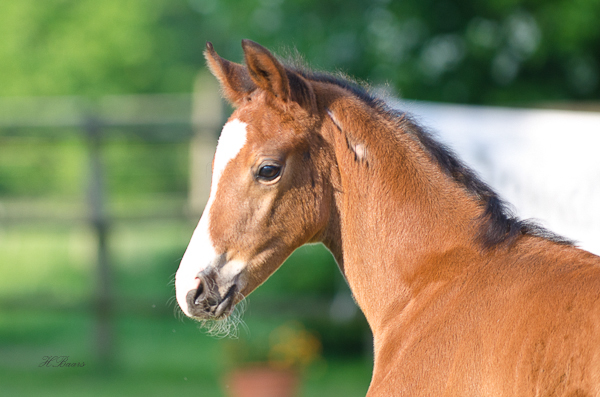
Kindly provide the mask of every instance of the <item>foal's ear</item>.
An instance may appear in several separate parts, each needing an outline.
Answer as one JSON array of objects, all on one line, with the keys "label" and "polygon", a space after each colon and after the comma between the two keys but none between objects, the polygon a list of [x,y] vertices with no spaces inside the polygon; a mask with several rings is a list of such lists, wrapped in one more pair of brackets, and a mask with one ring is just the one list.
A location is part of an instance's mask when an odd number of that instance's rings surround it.
[{"label": "foal's ear", "polygon": [[248,40],[243,40],[242,45],[244,52],[245,60],[249,73],[250,77],[258,87],[272,94],[285,103],[292,101],[296,102],[302,107],[310,112],[316,110],[316,98],[313,90],[310,84],[300,75],[292,71],[286,70],[282,64],[265,48],[255,42]]},{"label": "foal's ear", "polygon": [[290,88],[289,83],[285,69],[281,63],[265,48],[258,44],[250,40],[244,39],[242,42],[246,64],[251,78],[258,87],[272,94],[284,102],[288,102],[290,98]]},{"label": "foal's ear", "polygon": [[219,80],[224,96],[232,105],[237,106],[243,98],[256,89],[256,86],[250,77],[247,68],[242,65],[221,58],[216,52],[210,42],[207,42],[204,54],[209,68],[214,76]]}]

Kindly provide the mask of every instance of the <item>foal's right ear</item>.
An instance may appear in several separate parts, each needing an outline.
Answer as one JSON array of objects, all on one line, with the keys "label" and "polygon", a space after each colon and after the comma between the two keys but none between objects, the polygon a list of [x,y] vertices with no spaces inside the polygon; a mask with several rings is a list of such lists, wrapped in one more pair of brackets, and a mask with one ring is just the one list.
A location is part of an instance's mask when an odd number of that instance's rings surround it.
[{"label": "foal's right ear", "polygon": [[244,39],[242,42],[246,64],[251,78],[258,87],[270,93],[286,104],[290,98],[290,87],[286,71],[282,64],[264,47],[250,40]]},{"label": "foal's right ear", "polygon": [[315,94],[309,83],[299,74],[286,69],[268,49],[250,40],[242,40],[242,45],[246,63],[250,77],[256,86],[273,95],[280,103],[287,104],[291,101],[296,103],[309,112],[315,112],[317,107]]},{"label": "foal's right ear", "polygon": [[212,73],[220,82],[224,97],[234,106],[238,106],[246,96],[257,88],[250,76],[246,67],[242,65],[226,60],[220,57],[213,48],[212,43],[207,42],[204,54],[209,68]]}]

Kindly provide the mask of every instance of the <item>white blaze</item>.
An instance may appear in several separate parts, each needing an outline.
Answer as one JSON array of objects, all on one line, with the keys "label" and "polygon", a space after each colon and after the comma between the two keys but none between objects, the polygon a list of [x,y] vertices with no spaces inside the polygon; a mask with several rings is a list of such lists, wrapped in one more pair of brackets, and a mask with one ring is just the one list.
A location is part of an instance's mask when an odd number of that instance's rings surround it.
[{"label": "white blaze", "polygon": [[247,124],[235,119],[225,124],[219,138],[214,160],[210,195],[198,225],[195,230],[181,262],[175,277],[176,295],[178,303],[182,310],[189,315],[187,308],[186,297],[189,291],[198,287],[198,281],[195,276],[203,270],[220,254],[216,252],[209,233],[210,223],[210,210],[218,189],[219,180],[229,162],[235,158],[244,146],[246,142]]}]

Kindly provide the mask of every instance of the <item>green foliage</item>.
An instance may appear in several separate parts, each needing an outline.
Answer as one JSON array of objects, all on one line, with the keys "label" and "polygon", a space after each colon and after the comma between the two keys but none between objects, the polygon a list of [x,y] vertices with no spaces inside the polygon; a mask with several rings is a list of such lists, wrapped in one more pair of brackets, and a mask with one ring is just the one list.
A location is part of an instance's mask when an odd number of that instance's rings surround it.
[{"label": "green foliage", "polygon": [[0,6],[2,37],[1,49],[3,62],[0,72],[5,78],[1,83],[3,95],[56,95],[77,93],[88,94],[113,93],[142,90],[157,80],[157,75],[160,71],[160,61],[154,55],[157,32],[156,20],[160,12],[161,2],[132,0],[124,1],[109,0],[100,2],[87,0],[80,1],[56,0],[41,2],[33,0],[24,0],[17,2],[3,2]]},{"label": "green foliage", "polygon": [[323,298],[330,298],[335,291],[336,287],[336,282],[343,283],[341,274],[334,259],[324,246],[320,245],[305,245],[296,250],[293,255],[288,258],[285,263],[276,273],[271,276],[268,283],[263,284],[255,294],[259,294],[261,299],[265,298],[270,299],[277,296],[286,295],[301,295],[308,292],[314,294],[319,295]]},{"label": "green foliage", "polygon": [[497,103],[599,98],[600,31],[597,27],[600,4],[597,0],[511,0],[475,1],[429,0],[423,1],[309,0],[81,0],[23,0],[0,2],[0,95],[53,95],[76,94],[92,95],[153,92],[189,92],[195,74],[203,63],[201,54],[205,41],[212,41],[223,56],[241,62],[240,39],[250,38],[284,54],[296,49],[314,66],[328,70],[338,69],[376,84],[389,83],[392,89],[409,98],[480,103]]}]

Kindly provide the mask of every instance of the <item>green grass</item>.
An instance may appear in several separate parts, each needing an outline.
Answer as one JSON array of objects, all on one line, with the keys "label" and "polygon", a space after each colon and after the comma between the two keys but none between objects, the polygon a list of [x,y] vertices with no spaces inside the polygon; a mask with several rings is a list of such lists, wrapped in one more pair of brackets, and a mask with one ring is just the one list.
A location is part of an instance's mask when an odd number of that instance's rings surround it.
[{"label": "green grass", "polygon": [[[171,281],[195,225],[183,221],[162,221],[158,222],[117,223],[113,225],[109,241],[113,275],[114,305],[112,326],[113,348],[109,363],[102,363],[96,350],[96,318],[93,311],[95,247],[93,231],[85,225],[26,224],[0,227],[0,396],[111,396],[115,395],[142,396],[182,395],[223,396],[222,380],[227,368],[223,341],[206,335],[190,320],[179,320],[174,314],[174,303],[169,301],[175,292]],[[300,299],[324,305],[340,281],[338,271],[330,256],[322,247],[310,246],[299,250],[251,297],[244,319],[250,336],[268,334],[269,330],[297,315],[284,311]],[[347,355],[327,355],[303,374],[300,396],[364,396],[368,387],[372,364],[368,355],[353,354]],[[66,368],[40,367],[43,356],[68,355],[68,361],[85,363],[84,367]],[[277,306],[291,299],[292,304]]]},{"label": "green grass", "polygon": [[92,284],[93,268],[95,249],[92,231],[84,226],[73,227],[33,224],[27,224],[0,229],[0,299],[18,299],[30,297],[42,297],[60,302],[69,302],[79,300],[88,295]]},{"label": "green grass", "polygon": [[[81,311],[60,312],[39,310],[5,311],[0,316],[0,393],[4,396],[105,396],[112,395],[145,396],[182,395],[221,396],[225,368],[222,341],[205,335],[190,321],[182,322],[171,316],[151,312],[120,314],[114,319],[114,354],[110,364],[104,365],[98,361],[94,352],[94,318],[89,312]],[[370,376],[371,365],[368,359],[355,357],[351,359],[326,358],[303,374],[302,396],[360,396],[365,395]],[[40,367],[44,356],[67,355],[71,363],[85,363],[84,367],[66,368]],[[250,333],[278,320],[273,319],[250,318],[246,320]]]},{"label": "green grass", "polygon": [[[121,314],[114,320],[114,355],[109,365],[99,362],[94,351],[94,317],[88,312],[38,312],[32,311],[4,313],[2,317],[2,336],[0,369],[0,391],[2,395],[86,396],[129,395],[166,395],[175,390],[187,394],[194,390],[208,396],[219,396],[218,344],[198,331],[190,321],[186,324],[162,315],[151,315]],[[70,362],[86,363],[84,367],[70,368],[58,368],[38,367],[48,355],[68,355]]]}]

